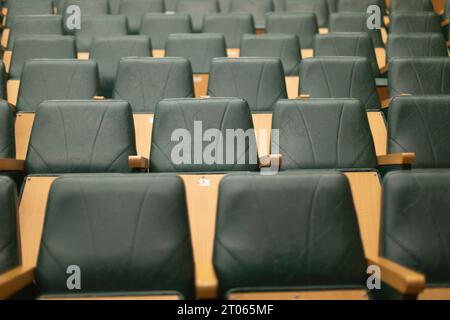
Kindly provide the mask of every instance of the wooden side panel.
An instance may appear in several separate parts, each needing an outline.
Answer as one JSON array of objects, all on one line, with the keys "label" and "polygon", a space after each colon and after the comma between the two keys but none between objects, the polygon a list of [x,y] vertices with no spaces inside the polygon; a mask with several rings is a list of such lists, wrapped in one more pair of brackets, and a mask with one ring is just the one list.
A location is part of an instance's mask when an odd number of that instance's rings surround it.
[{"label": "wooden side panel", "polygon": [[287,76],[285,77],[286,87],[289,100],[290,99],[294,99],[298,98],[299,94],[299,77],[297,76]]},{"label": "wooden side panel", "polygon": [[264,28],[257,28],[255,31],[256,34],[264,34],[266,33],[266,29]]},{"label": "wooden side panel", "polygon": [[197,98],[203,97],[207,95],[208,88],[209,74],[194,74],[193,76],[194,90],[196,99]]},{"label": "wooden side panel", "polygon": [[89,56],[90,56],[89,52],[78,52],[77,54],[77,58],[80,60],[89,60]]},{"label": "wooden side panel", "polygon": [[18,98],[20,84],[20,80],[8,80],[7,83],[7,90],[8,102],[16,107]]},{"label": "wooden side panel", "polygon": [[379,237],[381,210],[381,186],[378,174],[374,172],[353,172],[351,173],[345,173],[349,181],[352,193],[359,224],[360,231],[365,252],[366,257],[378,258],[379,252]]},{"label": "wooden side panel", "polygon": [[328,34],[329,33],[329,29],[327,28],[319,28],[319,34]]},{"label": "wooden side panel", "polygon": [[238,48],[228,48],[227,51],[227,56],[231,58],[236,58],[240,57],[240,49]]},{"label": "wooden side panel", "polygon": [[239,293],[235,293],[231,294],[228,298],[230,300],[367,300],[368,298],[367,292],[364,290],[335,290],[333,291],[315,291],[293,292],[259,292]]},{"label": "wooden side panel", "polygon": [[382,28],[380,29],[381,35],[382,40],[385,45],[388,43],[388,33],[386,29],[384,28]]},{"label": "wooden side panel", "polygon": [[258,156],[261,157],[270,154],[270,142],[272,122],[272,114],[269,113],[265,114],[252,114],[254,126],[257,144],[258,152]]},{"label": "wooden side panel", "polygon": [[3,60],[5,68],[6,73],[9,73],[10,71],[11,62],[12,56],[12,51],[11,51],[7,50],[9,51],[4,51],[3,58]]},{"label": "wooden side panel", "polygon": [[158,58],[165,57],[165,50],[163,49],[153,49],[152,52],[152,56]]},{"label": "wooden side panel", "polygon": [[21,247],[22,266],[26,268],[36,267],[37,257],[39,250],[46,210],[48,196],[52,183],[58,177],[28,177],[25,184],[24,189],[19,208],[19,228]]},{"label": "wooden side panel", "polygon": [[314,56],[314,50],[312,49],[301,49],[301,53],[302,59],[310,58]]},{"label": "wooden side panel", "polygon": [[377,156],[385,155],[387,152],[387,130],[385,121],[383,116],[381,112],[367,112],[368,119],[371,131],[375,146]]},{"label": "wooden side panel", "polygon": [[[10,29],[4,29],[1,37],[1,45],[3,48],[7,48],[9,37]],[[1,8],[4,9],[8,9],[6,8]]]},{"label": "wooden side panel", "polygon": [[418,299],[419,300],[450,300],[450,288],[426,288],[423,292],[419,294]]},{"label": "wooden side panel", "polygon": [[433,5],[435,13],[440,13],[444,11],[445,9],[445,0],[432,0]]},{"label": "wooden side panel", "polygon": [[388,88],[387,86],[377,86],[377,93],[381,102],[382,101],[389,99],[389,95]]},{"label": "wooden side panel", "polygon": [[384,48],[375,48],[375,52],[378,66],[380,70],[384,68],[385,67],[387,62],[386,61],[386,49]]},{"label": "wooden side panel", "polygon": [[34,113],[17,113],[15,125],[15,131],[16,153],[16,158],[19,159],[24,160],[26,157],[32,129],[35,115]]},{"label": "wooden side panel", "polygon": [[154,114],[133,114],[134,121],[136,141],[137,152],[139,156],[142,156],[148,159],[150,154],[152,131]]}]

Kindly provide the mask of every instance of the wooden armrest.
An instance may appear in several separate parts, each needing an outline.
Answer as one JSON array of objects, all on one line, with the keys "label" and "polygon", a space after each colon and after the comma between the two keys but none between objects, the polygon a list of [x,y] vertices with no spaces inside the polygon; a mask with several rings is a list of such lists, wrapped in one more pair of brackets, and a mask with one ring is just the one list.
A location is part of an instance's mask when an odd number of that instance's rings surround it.
[{"label": "wooden armrest", "polygon": [[100,101],[105,100],[105,97],[103,96],[95,96],[94,95],[93,100],[97,100]]},{"label": "wooden armrest", "polygon": [[23,160],[14,159],[6,158],[0,158],[0,171],[24,171],[25,167],[25,161]]},{"label": "wooden armrest", "polygon": [[387,63],[384,67],[380,68],[380,73],[383,74],[387,73],[389,69],[389,67]]},{"label": "wooden armrest", "polygon": [[149,167],[149,160],[146,158],[142,156],[129,156],[128,159],[128,164],[130,169],[148,169]]},{"label": "wooden armrest", "polygon": [[27,286],[33,282],[34,278],[34,268],[25,268],[21,266],[10,270],[0,275],[0,299],[5,299],[11,296]]},{"label": "wooden armrest", "polygon": [[299,99],[309,99],[310,97],[310,95],[308,94],[301,94],[296,98]]},{"label": "wooden armrest", "polygon": [[269,155],[263,156],[259,158],[259,164],[260,168],[269,168],[273,166],[278,166],[278,168],[281,168],[282,160],[282,155],[280,154],[271,154]]},{"label": "wooden armrest", "polygon": [[196,284],[196,293],[197,299],[214,299],[217,297],[218,281],[212,263],[199,263],[201,264],[196,264],[195,268]]},{"label": "wooden armrest", "polygon": [[443,26],[444,27],[449,25],[450,23],[450,19],[446,19],[441,22],[441,26]]},{"label": "wooden armrest", "polygon": [[389,165],[410,165],[414,163],[415,161],[416,154],[414,153],[396,153],[394,154],[390,154],[378,156],[377,155],[377,159],[378,165],[382,166]]},{"label": "wooden armrest", "polygon": [[391,100],[391,98],[387,98],[389,99],[386,99],[382,101],[381,102],[381,108],[384,109],[388,108],[390,104]]},{"label": "wooden armrest", "polygon": [[208,95],[202,95],[201,94],[200,99],[208,99],[211,97]]},{"label": "wooden armrest", "polygon": [[423,291],[425,287],[425,276],[422,274],[405,267],[387,259],[379,257],[375,259],[367,259],[369,265],[376,265],[380,268],[381,274],[381,281],[387,284],[399,292],[403,294],[416,295]]}]

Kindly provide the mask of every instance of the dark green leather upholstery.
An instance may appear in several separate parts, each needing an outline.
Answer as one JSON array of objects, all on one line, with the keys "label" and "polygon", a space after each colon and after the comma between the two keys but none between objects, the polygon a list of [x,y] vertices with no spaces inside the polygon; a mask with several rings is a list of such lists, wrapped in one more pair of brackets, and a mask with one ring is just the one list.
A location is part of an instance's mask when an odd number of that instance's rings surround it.
[{"label": "dark green leather upholstery", "polygon": [[209,73],[211,60],[216,57],[227,57],[225,38],[222,34],[210,34],[206,33],[196,34],[191,34],[172,34],[167,38],[165,55],[168,57],[183,57],[190,61],[193,73],[200,74]]},{"label": "dark green leather upholstery", "polygon": [[30,59],[46,58],[51,59],[76,59],[76,45],[75,38],[71,36],[43,35],[36,36],[35,34],[31,36],[21,36],[17,37],[14,45],[9,74],[9,79],[20,79],[22,74],[23,67],[26,61]]},{"label": "dark green leather upholstery", "polygon": [[301,57],[299,43],[297,36],[293,34],[265,34],[261,35],[243,35],[241,43],[240,57],[276,57],[280,58],[283,66],[285,76],[298,76],[300,67]]},{"label": "dark green leather upholstery", "polygon": [[120,5],[122,1],[123,0],[108,0],[109,10],[110,14],[116,15],[114,14],[119,14]]},{"label": "dark green leather upholstery", "polygon": [[321,57],[317,58],[304,59],[301,64],[300,81],[300,86],[299,93],[306,94],[313,98],[356,98],[360,100],[365,108],[369,110],[376,110],[380,108],[380,103],[373,74],[367,59],[360,57]]},{"label": "dark green leather upholstery", "polygon": [[395,12],[390,15],[391,22],[389,32],[392,34],[417,33],[415,32],[442,33],[441,22],[440,17],[433,12]]},{"label": "dark green leather upholstery", "polygon": [[209,33],[212,31],[203,30],[204,26],[204,19],[205,15],[219,12],[219,3],[215,0],[178,0],[175,10],[177,12],[190,14],[192,23],[192,28],[194,32],[205,32]]},{"label": "dark green leather upholstery", "polygon": [[125,16],[121,15],[99,15],[97,16],[84,16],[81,20],[81,29],[75,31],[76,38],[77,42],[77,50],[80,52],[89,52],[91,48],[92,44],[94,38],[101,37],[122,36],[127,35],[127,20]]},{"label": "dark green leather upholstery", "polygon": [[272,176],[265,176],[257,174],[230,174],[222,180],[219,191],[218,208],[213,262],[219,282],[219,293],[222,298],[232,291],[240,291],[331,290],[356,288],[363,289],[365,284],[365,259],[349,184],[345,176],[335,172],[326,174],[295,173],[282,173]]},{"label": "dark green leather upholstery", "polygon": [[425,96],[395,97],[392,101],[389,109],[388,126],[388,153],[411,152],[416,152],[416,159],[412,166],[416,168],[450,168],[450,126],[448,120],[448,116],[450,113],[450,97],[448,96]]},{"label": "dark green leather upholstery", "polygon": [[328,14],[329,16],[327,1],[325,0],[284,0],[284,11],[293,12],[298,12],[313,13],[316,15],[317,21],[319,27],[328,27]]},{"label": "dark green leather upholstery", "polygon": [[280,100],[275,107],[273,116],[272,129],[279,129],[279,146],[272,140],[272,154],[277,147],[278,149],[275,153],[283,154],[282,170],[295,169],[359,169],[376,168],[376,155],[366,112],[360,102],[355,99],[311,99],[309,100]]},{"label": "dark green leather upholstery", "polygon": [[376,77],[380,75],[380,71],[378,65],[377,60],[372,42],[368,34],[364,32],[362,33],[355,33],[345,32],[339,33],[335,33],[323,34],[319,34],[315,36],[314,53],[314,57],[331,56],[358,56],[367,58],[371,66],[373,74]]},{"label": "dark green leather upholstery", "polygon": [[0,66],[0,98],[4,100],[7,100],[6,77],[6,73],[4,64],[1,61]]},{"label": "dark green leather upholstery", "polygon": [[12,108],[8,104],[6,101],[1,101],[0,104],[0,158],[15,158],[15,153],[14,130],[14,121]]},{"label": "dark green leather upholstery", "polygon": [[255,24],[255,28],[265,28],[265,15],[270,12],[274,11],[272,0],[231,0],[230,12],[243,12],[252,14],[254,19]]},{"label": "dark green leather upholstery", "polygon": [[60,13],[63,15],[64,26],[67,33],[72,34],[73,32],[67,28],[66,22],[69,17],[72,16],[72,12],[67,13],[67,9],[71,6],[78,6],[80,10],[81,18],[90,15],[106,15],[109,13],[108,4],[108,0],[65,0],[63,12]]},{"label": "dark green leather upholstery", "polygon": [[386,14],[385,9],[385,1],[383,0],[338,0],[337,5],[337,12],[352,12],[367,13],[367,11],[368,7],[374,5],[378,6],[381,10],[381,12],[384,16]]},{"label": "dark green leather upholstery", "polygon": [[394,58],[390,60],[389,67],[389,93],[391,97],[402,94],[422,95],[445,94],[450,94],[450,59],[443,57],[431,57],[427,58]]},{"label": "dark green leather upholstery", "polygon": [[136,155],[134,127],[131,109],[128,102],[108,100],[101,101],[85,100],[77,100],[67,101],[58,100],[44,102],[39,105],[33,125],[26,161],[27,174],[72,173],[125,172],[129,172],[128,163],[128,156]]},{"label": "dark green leather upholstery", "polygon": [[372,40],[374,47],[384,47],[384,46],[380,30],[378,29],[367,29],[367,20],[368,16],[363,13],[335,13],[330,15],[330,21],[329,32],[367,32]]},{"label": "dark green leather upholstery", "polygon": [[91,60],[59,59],[33,59],[27,61],[23,68],[17,104],[17,112],[35,112],[38,106],[41,102],[46,100],[71,99],[91,99],[97,94],[98,86],[98,80],[97,63]]},{"label": "dark green leather upholstery", "polygon": [[274,12],[266,15],[266,29],[267,33],[277,33],[294,34],[298,37],[301,49],[309,49],[313,48],[314,37],[318,32],[318,28],[315,16],[313,13],[302,13]]},{"label": "dark green leather upholstery", "polygon": [[430,57],[434,56],[439,57],[448,57],[447,47],[445,39],[441,33],[409,33],[407,34],[393,34],[389,36],[389,40],[387,48],[387,52],[388,62],[391,58],[402,57]]},{"label": "dark green leather upholstery", "polygon": [[108,98],[112,97],[112,95],[114,84],[120,59],[124,57],[147,57],[151,56],[151,46],[149,38],[146,36],[120,36],[118,37],[98,38],[94,39],[90,55],[90,59],[95,60],[98,66],[100,84],[99,93],[101,95]]},{"label": "dark green leather upholstery", "polygon": [[133,112],[154,112],[156,105],[161,99],[172,98],[190,98],[194,96],[192,73],[189,61],[183,58],[122,58],[119,63],[118,71],[113,94],[113,99],[122,99],[130,102]]},{"label": "dark green leather upholstery", "polygon": [[208,95],[214,97],[238,97],[247,101],[252,111],[271,111],[277,100],[287,98],[285,79],[282,64],[279,58],[262,58],[246,57],[244,58],[216,58],[212,60],[211,67],[208,90]]},{"label": "dark green leather upholstery", "polygon": [[[150,157],[151,159],[150,172],[217,172],[240,171],[258,171],[258,164],[255,134],[253,130],[252,116],[247,104],[244,100],[233,98],[212,98],[208,99],[169,99],[160,101],[157,106],[155,114]],[[207,130],[214,129],[220,132],[223,138],[223,143],[221,147],[217,136],[213,135],[209,141],[202,141],[202,150],[196,150],[200,145],[198,130],[194,130],[196,126],[200,125],[206,138]],[[246,134],[245,143],[238,145],[236,137],[227,135],[226,130],[241,131]],[[190,148],[190,152],[186,150],[177,152],[178,147],[182,142]],[[180,129],[190,134],[190,138],[183,136],[173,135]],[[204,158],[204,155],[214,155],[213,163],[208,163],[208,159]],[[177,159],[186,152],[185,159]],[[214,151],[210,149],[212,144],[216,147]],[[227,143],[232,146],[234,142],[234,148],[227,147]],[[222,151],[222,158],[218,153]]]},{"label": "dark green leather upholstery", "polygon": [[410,11],[414,12],[425,11],[433,11],[433,5],[431,0],[391,0],[391,2],[390,9],[391,13],[398,12]]},{"label": "dark green leather upholstery", "polygon": [[169,35],[175,33],[188,33],[192,32],[191,22],[189,14],[165,14],[151,13],[144,15],[142,22],[140,33],[147,36],[151,39],[153,49],[165,49],[166,40]]},{"label": "dark green leather upholstery", "polygon": [[41,0],[37,1],[13,1],[8,9],[8,13],[6,21],[6,25],[9,29],[13,25],[14,21],[17,16],[36,15],[50,15],[53,13],[52,0]]},{"label": "dark green leather upholstery", "polygon": [[157,12],[162,13],[165,11],[164,6],[164,0],[121,0],[121,2],[119,10],[119,14],[124,14],[127,18],[128,32],[131,34],[135,34],[139,33],[140,28],[142,19],[145,13],[152,12]]},{"label": "dark green leather upholstery", "polygon": [[[104,176],[92,175],[84,176],[61,177],[54,182],[50,192],[48,203],[41,247],[39,255],[36,275],[37,285],[41,294],[113,294],[125,296],[136,293],[145,295],[178,292],[188,299],[194,298],[194,266],[183,180],[174,175],[134,175]],[[67,290],[66,282],[69,275],[66,273],[67,267],[76,264],[81,270],[81,290]]]},{"label": "dark green leather upholstery", "polygon": [[16,219],[18,206],[18,200],[16,186],[10,178],[0,175],[0,254],[0,274],[18,265],[19,263],[19,251],[17,229],[17,223]]},{"label": "dark green leather upholstery", "polygon": [[339,0],[327,0],[328,9],[329,13],[333,13],[338,11],[338,4]]},{"label": "dark green leather upholstery", "polygon": [[14,45],[15,39],[16,37],[24,35],[63,35],[63,30],[62,17],[55,15],[36,15],[32,16],[19,16],[14,19],[14,23],[10,31],[8,42],[8,49],[12,49]]},{"label": "dark green leather upholstery", "polygon": [[225,35],[226,44],[228,48],[240,48],[240,42],[242,34],[254,34],[255,32],[253,19],[250,14],[242,13],[222,13],[220,14],[209,14],[205,16],[204,21],[204,27],[203,32],[208,33],[221,33]]},{"label": "dark green leather upholstery", "polygon": [[166,12],[170,12],[172,14],[174,11],[175,13],[176,4],[178,0],[164,0],[165,8]]},{"label": "dark green leather upholstery", "polygon": [[391,172],[383,180],[382,224],[381,229],[381,240],[380,255],[426,275],[426,287],[448,287],[450,283],[450,260],[448,256],[448,244],[450,240],[450,212],[450,176],[447,170],[430,171],[426,170],[418,171],[414,170],[407,172]]}]

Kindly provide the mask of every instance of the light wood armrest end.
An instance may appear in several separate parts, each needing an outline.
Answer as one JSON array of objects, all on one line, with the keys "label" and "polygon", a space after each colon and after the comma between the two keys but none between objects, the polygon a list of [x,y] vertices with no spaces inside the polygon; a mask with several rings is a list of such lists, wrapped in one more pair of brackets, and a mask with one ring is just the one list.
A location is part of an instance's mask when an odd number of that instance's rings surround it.
[{"label": "light wood armrest end", "polygon": [[12,159],[8,158],[0,158],[0,171],[24,171],[25,167],[25,160]]},{"label": "light wood armrest end", "polygon": [[443,26],[444,27],[449,25],[450,24],[450,20],[448,19],[446,19],[441,22],[441,26]]},{"label": "light wood armrest end", "polygon": [[94,100],[100,101],[105,100],[105,97],[103,96],[94,96],[93,99]]},{"label": "light wood armrest end", "polygon": [[129,156],[128,159],[128,164],[130,169],[149,169],[149,160],[146,158],[142,156]]},{"label": "light wood armrest end", "polygon": [[382,101],[381,102],[381,108],[384,109],[388,108],[390,104],[391,100],[391,98],[387,98],[389,99],[386,99]]},{"label": "light wood armrest end", "polygon": [[414,163],[415,162],[416,154],[414,153],[397,153],[393,154],[389,154],[385,155],[377,156],[377,161],[379,166],[388,165],[410,165]]},{"label": "light wood armrest end", "polygon": [[269,155],[260,157],[259,160],[259,164],[260,168],[269,168],[273,166],[278,166],[278,168],[281,168],[282,160],[282,155],[280,154],[271,154]]},{"label": "light wood armrest end", "polygon": [[383,74],[387,73],[389,69],[389,67],[387,63],[384,67],[380,68],[380,73]]},{"label": "light wood armrest end", "polygon": [[298,96],[297,99],[309,99],[310,97],[310,95],[308,94],[302,94]]},{"label": "light wood armrest end", "polygon": [[196,264],[195,268],[196,278],[196,295],[198,299],[213,299],[217,297],[218,281],[212,263],[199,263],[201,264]]},{"label": "light wood armrest end", "polygon": [[34,268],[26,268],[19,266],[4,273],[0,274],[0,299],[5,299],[11,296],[27,286],[33,282],[34,278]]},{"label": "light wood armrest end", "polygon": [[403,294],[412,295],[417,295],[425,289],[425,276],[422,274],[405,267],[387,259],[380,257],[374,259],[368,258],[368,265],[376,265],[380,267],[381,275],[381,280],[399,292]]}]

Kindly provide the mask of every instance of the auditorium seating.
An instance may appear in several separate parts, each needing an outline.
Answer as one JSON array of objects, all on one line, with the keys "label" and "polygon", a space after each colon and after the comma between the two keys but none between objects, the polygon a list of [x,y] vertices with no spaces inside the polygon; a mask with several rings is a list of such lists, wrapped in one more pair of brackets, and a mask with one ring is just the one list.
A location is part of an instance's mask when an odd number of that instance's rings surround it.
[{"label": "auditorium seating", "polygon": [[178,0],[176,4],[175,11],[176,12],[189,14],[191,16],[192,24],[192,28],[194,32],[205,32],[209,33],[212,30],[204,30],[205,15],[219,12],[219,5],[217,0]]},{"label": "auditorium seating", "polygon": [[0,99],[3,100],[7,100],[7,91],[6,84],[7,86],[5,67],[4,65],[2,61],[2,63],[0,63]]},{"label": "auditorium seating", "polygon": [[306,0],[284,0],[284,11],[295,12],[302,12],[313,13],[316,15],[317,21],[319,27],[325,29],[328,27],[328,8],[326,0],[312,0],[314,1]]},{"label": "auditorium seating", "polygon": [[386,14],[385,9],[385,4],[384,0],[338,0],[337,3],[337,12],[350,12],[367,13],[368,7],[371,6],[375,5],[379,7],[381,9],[381,13],[384,15]]},{"label": "auditorium seating", "polygon": [[52,0],[40,0],[36,1],[13,1],[9,7],[5,25],[10,28],[13,24],[16,16],[35,15],[45,15],[49,14],[49,15],[53,13],[53,9]]},{"label": "auditorium seating", "polygon": [[391,0],[390,7],[390,12],[392,13],[408,11],[416,12],[425,11],[429,11],[429,12],[433,11],[433,8],[432,1],[428,0]]},{"label": "auditorium seating", "polygon": [[164,12],[164,0],[122,0],[119,9],[119,14],[126,16],[128,29],[129,34],[138,34],[141,26],[142,19],[145,13],[152,12]]},{"label": "auditorium seating", "polygon": [[2,209],[0,212],[0,224],[1,228],[0,239],[0,273],[5,272],[19,265],[19,248],[18,237],[16,225],[17,225],[16,219],[18,204],[18,198],[15,184],[10,178],[0,175],[0,206]]},{"label": "auditorium seating", "polygon": [[274,11],[273,6],[272,0],[230,0],[230,12],[243,12],[247,13],[252,14],[254,21],[256,30],[264,30],[265,26],[265,15],[270,12]]},{"label": "auditorium seating", "polygon": [[399,57],[447,57],[448,53],[445,39],[442,34],[436,33],[409,33],[405,34],[394,34],[390,35],[387,50],[387,56],[388,60]]},{"label": "auditorium seating", "polygon": [[0,104],[0,158],[15,158],[15,153],[14,130],[14,124],[13,111],[8,104],[3,100]]},{"label": "auditorium seating", "polygon": [[405,12],[401,11],[390,14],[390,24],[389,33],[394,34],[401,34],[418,32],[435,33],[442,33],[440,17],[436,14],[432,12]]}]

